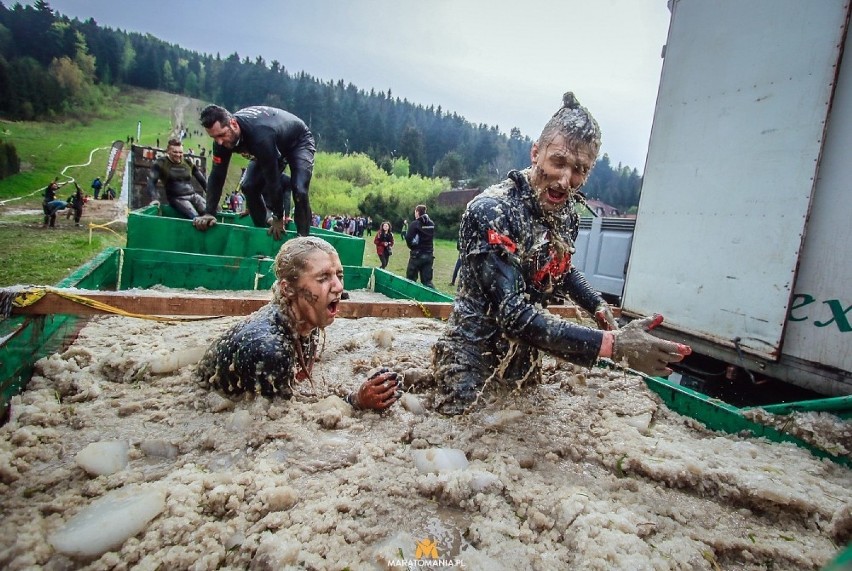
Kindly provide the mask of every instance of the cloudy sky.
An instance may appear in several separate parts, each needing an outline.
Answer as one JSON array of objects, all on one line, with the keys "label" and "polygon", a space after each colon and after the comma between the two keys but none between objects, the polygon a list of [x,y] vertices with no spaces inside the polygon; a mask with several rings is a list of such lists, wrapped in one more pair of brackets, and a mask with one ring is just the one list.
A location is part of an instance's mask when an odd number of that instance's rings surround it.
[{"label": "cloudy sky", "polygon": [[615,164],[622,163],[643,171],[662,62],[661,50],[666,41],[669,18],[665,0],[245,0],[236,2],[217,0],[47,0],[52,9],[73,18],[94,18],[100,25],[146,33],[198,52],[277,60],[292,73],[302,70],[322,80],[343,80],[365,90],[392,91],[393,95],[426,106],[440,104],[445,111],[456,112],[472,122],[499,126],[504,133],[516,126],[533,139],[560,103],[562,93],[570,89],[596,117],[603,131],[603,149]]}]

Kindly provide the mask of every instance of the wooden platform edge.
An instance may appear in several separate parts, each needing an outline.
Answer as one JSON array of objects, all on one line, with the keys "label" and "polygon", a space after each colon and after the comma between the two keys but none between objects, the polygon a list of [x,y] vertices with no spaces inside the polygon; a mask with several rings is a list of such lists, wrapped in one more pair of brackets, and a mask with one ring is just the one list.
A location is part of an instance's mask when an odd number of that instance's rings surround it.
[{"label": "wooden platform edge", "polygon": [[[270,298],[249,298],[215,295],[148,295],[135,292],[108,292],[73,290],[73,294],[114,308],[120,311],[137,315],[166,316],[233,316],[248,315],[268,303]],[[341,301],[338,316],[344,318],[378,317],[393,318],[432,318],[447,319],[452,311],[452,303],[400,301],[375,302]],[[49,292],[41,299],[28,307],[13,308],[12,315],[43,315],[60,314],[84,316],[109,314],[115,312],[82,304],[55,293]],[[547,309],[557,316],[576,320],[585,314],[575,306],[552,306]]]}]

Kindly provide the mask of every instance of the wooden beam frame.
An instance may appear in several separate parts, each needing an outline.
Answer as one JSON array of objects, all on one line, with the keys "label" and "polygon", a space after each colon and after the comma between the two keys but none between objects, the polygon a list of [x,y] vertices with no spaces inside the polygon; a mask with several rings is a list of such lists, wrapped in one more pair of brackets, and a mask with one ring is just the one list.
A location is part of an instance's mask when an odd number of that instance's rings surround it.
[{"label": "wooden beam frame", "polygon": [[[270,298],[249,298],[220,295],[162,295],[122,291],[112,292],[69,290],[68,293],[132,314],[164,316],[234,316],[250,314],[269,302]],[[452,311],[452,303],[400,301],[341,301],[339,317],[348,318],[373,317],[398,318],[418,318],[427,317],[447,319]],[[49,292],[30,306],[12,309],[12,315],[39,315],[62,314],[87,316],[109,314],[113,311],[83,304],[53,292]],[[549,306],[548,311],[563,318],[576,319],[588,315],[574,305],[562,306]],[[618,308],[613,308],[614,314],[619,315]]]}]

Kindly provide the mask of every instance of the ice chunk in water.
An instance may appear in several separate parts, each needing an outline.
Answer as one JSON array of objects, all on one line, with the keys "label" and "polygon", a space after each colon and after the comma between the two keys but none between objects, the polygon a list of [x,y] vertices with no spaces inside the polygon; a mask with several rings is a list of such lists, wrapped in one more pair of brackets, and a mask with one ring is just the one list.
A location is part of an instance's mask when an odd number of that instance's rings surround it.
[{"label": "ice chunk in water", "polygon": [[108,440],[89,444],[78,453],[75,458],[76,463],[90,475],[108,475],[124,469],[128,462],[128,445],[126,441]]},{"label": "ice chunk in water", "polygon": [[469,464],[463,451],[458,449],[444,448],[431,448],[433,449],[414,450],[412,453],[415,466],[420,473],[440,472],[465,469]]},{"label": "ice chunk in water", "polygon": [[69,556],[88,557],[95,557],[121,546],[126,540],[142,531],[151,520],[165,509],[166,491],[160,486],[129,486],[111,492],[91,504],[69,520],[64,526],[48,538],[49,543],[59,552]]}]

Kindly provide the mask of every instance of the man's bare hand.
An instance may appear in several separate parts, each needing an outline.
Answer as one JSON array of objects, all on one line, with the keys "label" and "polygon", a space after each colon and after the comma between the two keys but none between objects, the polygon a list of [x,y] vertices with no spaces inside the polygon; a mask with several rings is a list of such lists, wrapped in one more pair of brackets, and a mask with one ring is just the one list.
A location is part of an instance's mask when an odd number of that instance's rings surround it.
[{"label": "man's bare hand", "polygon": [[205,214],[196,217],[193,221],[193,224],[196,229],[200,231],[205,231],[216,224],[216,219],[214,215]]},{"label": "man's bare hand", "polygon": [[601,303],[596,309],[594,315],[596,321],[599,329],[607,331],[612,331],[620,328],[608,303]]}]

